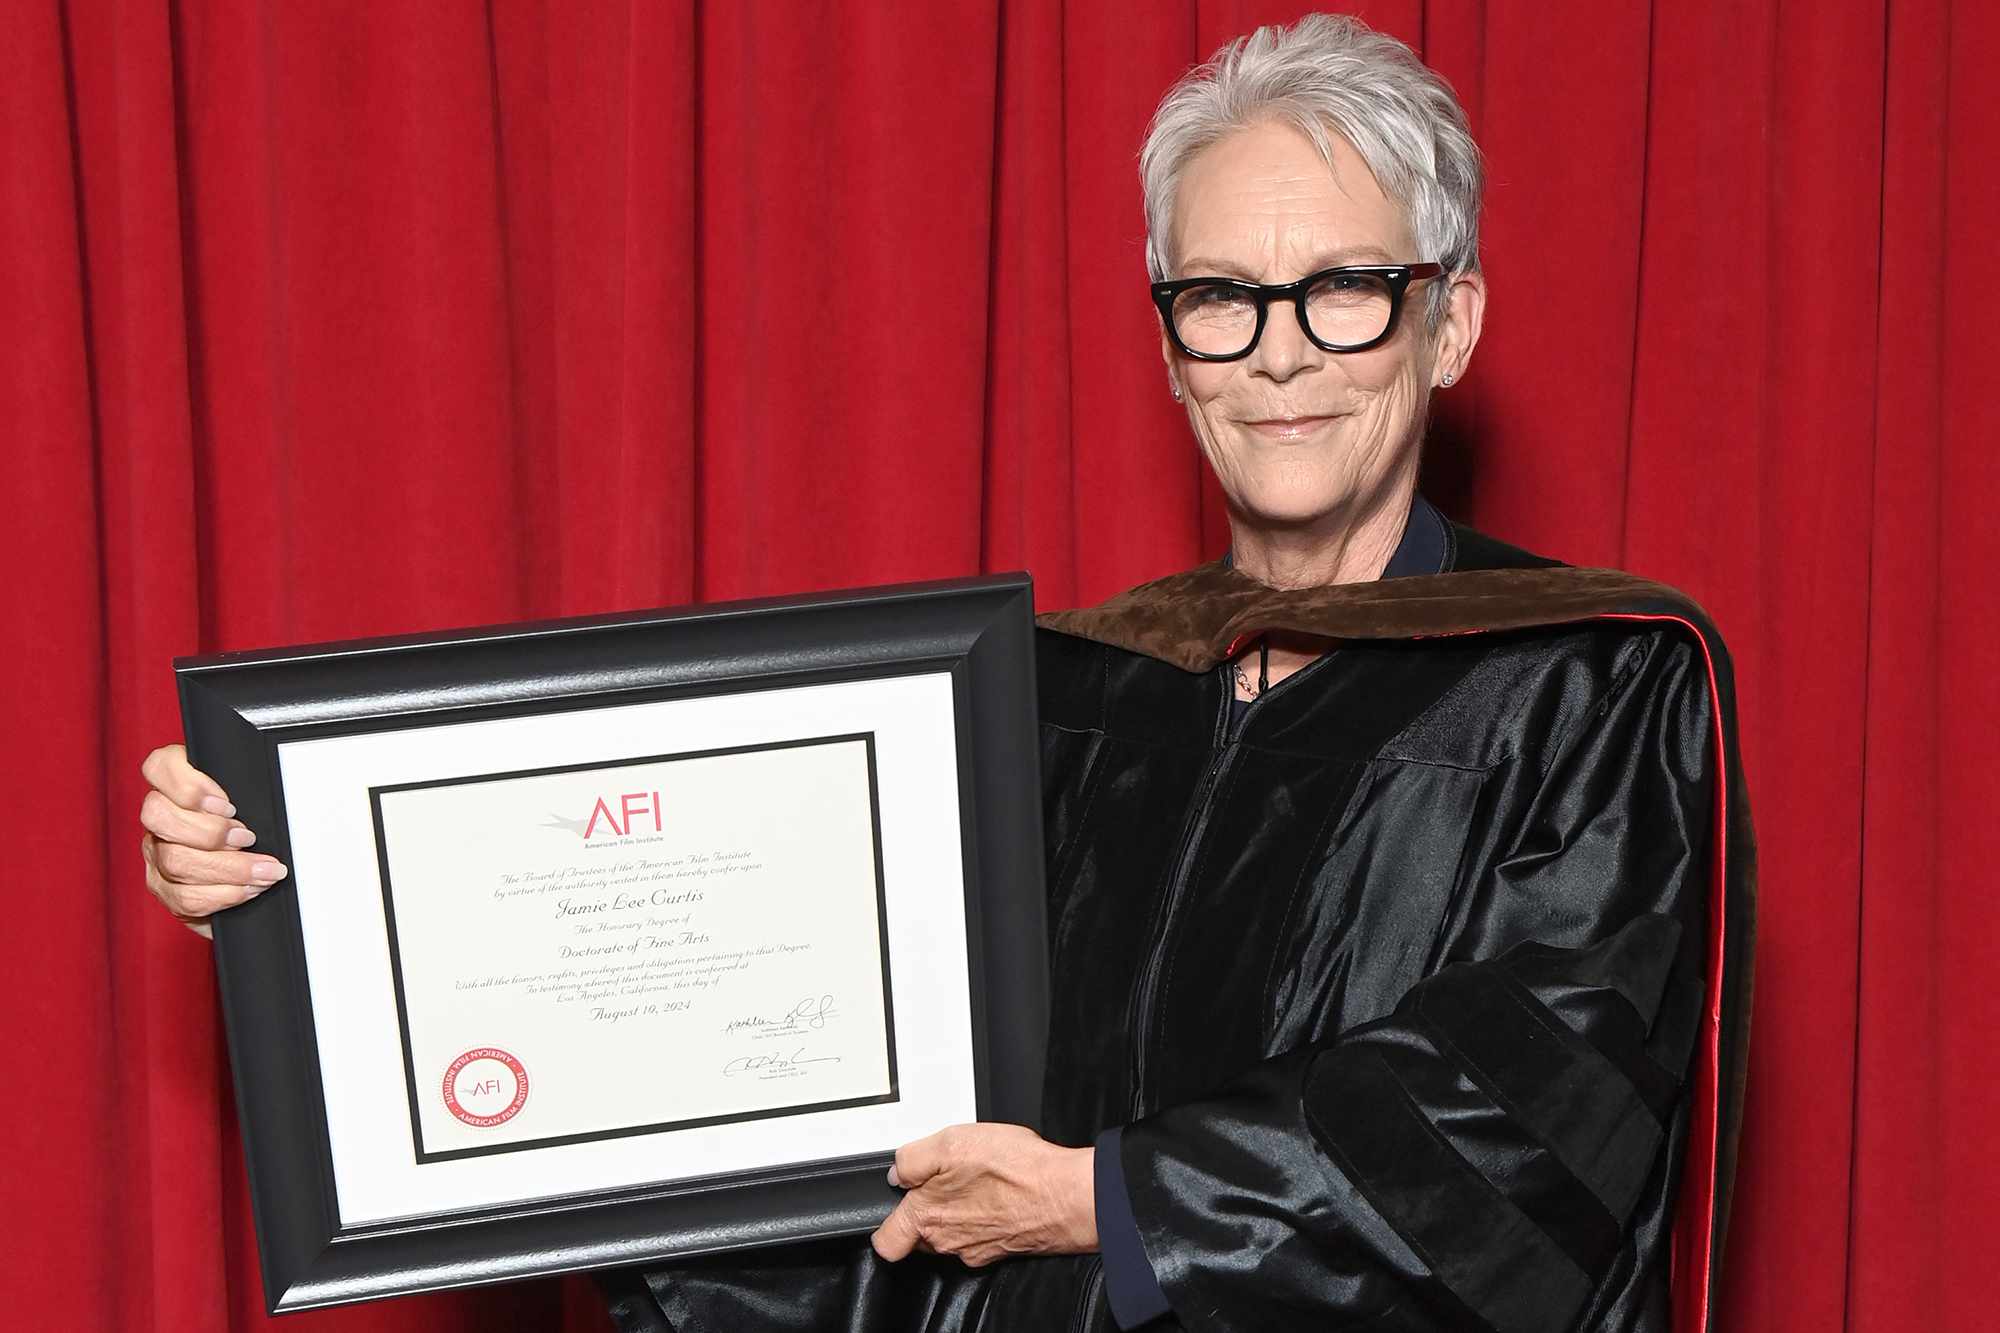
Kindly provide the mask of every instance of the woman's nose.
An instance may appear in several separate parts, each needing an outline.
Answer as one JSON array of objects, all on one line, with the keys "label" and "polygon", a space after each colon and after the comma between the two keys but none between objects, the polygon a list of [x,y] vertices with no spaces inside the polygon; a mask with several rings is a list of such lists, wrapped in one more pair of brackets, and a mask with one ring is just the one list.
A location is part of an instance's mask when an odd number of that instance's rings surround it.
[{"label": "woman's nose", "polygon": [[1276,381],[1283,382],[1302,370],[1316,368],[1326,356],[1306,335],[1292,306],[1274,303],[1269,310],[1265,328],[1252,355],[1252,370],[1263,372]]}]

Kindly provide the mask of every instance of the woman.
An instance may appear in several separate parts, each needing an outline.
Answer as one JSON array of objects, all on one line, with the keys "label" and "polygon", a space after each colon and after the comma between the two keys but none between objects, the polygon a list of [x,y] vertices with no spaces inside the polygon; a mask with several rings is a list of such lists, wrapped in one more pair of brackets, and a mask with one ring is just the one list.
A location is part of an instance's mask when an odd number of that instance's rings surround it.
[{"label": "woman", "polygon": [[[905,1198],[874,1237],[693,1263],[610,1281],[614,1313],[630,1329],[1286,1328],[1659,1330],[1703,1327],[1726,1197],[1748,934],[1749,835],[1736,776],[1726,660],[1700,612],[1673,592],[1607,571],[1572,571],[1447,521],[1415,492],[1430,393],[1462,377],[1479,338],[1486,294],[1477,258],[1478,157],[1452,93],[1403,46],[1351,20],[1315,17],[1233,43],[1167,94],[1142,153],[1148,244],[1167,381],[1229,502],[1231,556],[1084,611],[1046,617],[1039,642],[1053,990],[1044,1138],[1016,1125],[958,1125],[902,1149],[892,1176]],[[190,923],[281,879],[215,786],[171,746],[146,761],[148,885]]]}]

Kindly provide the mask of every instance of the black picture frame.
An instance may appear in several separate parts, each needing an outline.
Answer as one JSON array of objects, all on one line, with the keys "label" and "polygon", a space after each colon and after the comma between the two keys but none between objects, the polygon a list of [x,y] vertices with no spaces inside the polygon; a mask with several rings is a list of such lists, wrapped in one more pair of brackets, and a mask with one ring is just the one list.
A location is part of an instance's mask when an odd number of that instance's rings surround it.
[{"label": "black picture frame", "polygon": [[[1048,1001],[1030,578],[1018,573],[183,659],[174,662],[191,760],[223,784],[263,850],[289,861],[290,839],[277,746],[298,739],[946,670],[954,708],[973,1065],[978,1119],[1037,1125]],[[800,1162],[775,1170],[687,1178],[379,1224],[341,1225],[300,915],[289,881],[215,918],[215,956],[268,1309],[273,1313],[872,1231],[899,1197],[884,1178],[896,1144],[865,1156]]]}]

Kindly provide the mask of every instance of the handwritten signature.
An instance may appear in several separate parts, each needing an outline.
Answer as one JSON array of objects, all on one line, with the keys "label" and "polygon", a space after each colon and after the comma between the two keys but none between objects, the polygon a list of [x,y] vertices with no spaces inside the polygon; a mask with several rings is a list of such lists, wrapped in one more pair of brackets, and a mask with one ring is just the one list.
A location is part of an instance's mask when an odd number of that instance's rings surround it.
[{"label": "handwritten signature", "polygon": [[727,1034],[763,1028],[773,1029],[777,1031],[822,1030],[827,1026],[828,1019],[837,1013],[833,996],[827,994],[802,1000],[778,1018],[755,1016],[733,1019],[724,1024],[723,1032]]},{"label": "handwritten signature", "polygon": [[722,1068],[723,1075],[730,1076],[745,1073],[759,1073],[770,1076],[792,1071],[802,1066],[818,1063],[840,1063],[841,1056],[807,1057],[803,1046],[788,1056],[775,1054],[748,1055],[735,1058]]}]

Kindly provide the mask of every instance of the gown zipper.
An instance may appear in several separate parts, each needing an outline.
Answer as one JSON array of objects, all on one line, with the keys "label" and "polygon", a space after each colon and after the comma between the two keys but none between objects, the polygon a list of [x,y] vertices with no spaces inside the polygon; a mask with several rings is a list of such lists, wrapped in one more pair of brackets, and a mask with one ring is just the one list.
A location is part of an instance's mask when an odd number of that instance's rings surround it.
[{"label": "gown zipper", "polygon": [[1187,876],[1208,821],[1212,791],[1240,753],[1239,738],[1254,712],[1275,690],[1282,689],[1333,655],[1332,649],[1298,668],[1274,686],[1264,685],[1245,711],[1243,718],[1232,726],[1229,715],[1235,692],[1231,667],[1226,662],[1217,668],[1223,682],[1223,696],[1216,728],[1220,747],[1209,761],[1196,790],[1194,814],[1181,840],[1154,935],[1131,1002],[1128,1029],[1132,1036],[1131,1113],[1135,1119],[1145,1113],[1144,1098],[1147,1056],[1159,975],[1174,928]]},{"label": "gown zipper", "polygon": [[[1312,670],[1333,654],[1332,649],[1304,665],[1273,687],[1266,684],[1267,664],[1260,660],[1260,689],[1240,720],[1231,725],[1230,714],[1235,691],[1232,671],[1227,663],[1217,668],[1223,683],[1221,707],[1216,724],[1217,751],[1210,759],[1197,786],[1194,813],[1177,853],[1157,931],[1150,946],[1132,1002],[1129,1028],[1132,1035],[1131,1114],[1135,1119],[1144,1113],[1143,1094],[1149,1029],[1152,1022],[1159,972],[1174,925],[1182,889],[1194,854],[1207,824],[1211,791],[1240,751],[1238,740],[1251,714],[1271,692]],[[1103,1283],[1101,1254],[1086,1281],[1071,1322],[1071,1333],[1085,1333],[1090,1312]]]},{"label": "gown zipper", "polygon": [[[1144,1088],[1150,1028],[1158,978],[1167,939],[1171,936],[1188,867],[1209,817],[1211,790],[1237,752],[1236,740],[1231,735],[1209,761],[1196,790],[1195,807],[1178,849],[1158,922],[1133,996],[1128,1030],[1132,1034],[1131,1113],[1134,1119],[1144,1114]],[[1224,697],[1225,713],[1234,690]]]}]

